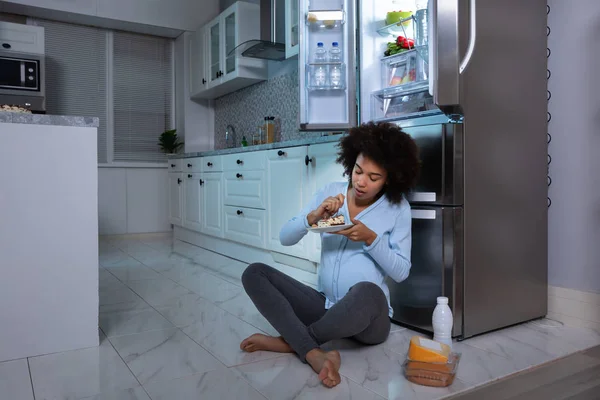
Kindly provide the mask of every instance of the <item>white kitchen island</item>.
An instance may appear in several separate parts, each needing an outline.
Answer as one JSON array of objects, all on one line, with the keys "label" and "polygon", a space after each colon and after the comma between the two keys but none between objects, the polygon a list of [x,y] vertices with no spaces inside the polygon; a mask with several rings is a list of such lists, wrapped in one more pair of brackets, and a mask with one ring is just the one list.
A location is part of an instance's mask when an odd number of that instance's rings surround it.
[{"label": "white kitchen island", "polygon": [[23,114],[0,112],[0,361],[89,347],[98,346],[98,217],[97,194],[97,118]]}]

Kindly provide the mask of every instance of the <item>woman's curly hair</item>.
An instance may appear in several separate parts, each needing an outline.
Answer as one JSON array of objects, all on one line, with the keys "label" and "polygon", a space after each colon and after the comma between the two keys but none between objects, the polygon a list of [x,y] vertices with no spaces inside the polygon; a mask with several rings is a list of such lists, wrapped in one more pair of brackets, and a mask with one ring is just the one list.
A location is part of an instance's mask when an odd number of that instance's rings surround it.
[{"label": "woman's curly hair", "polygon": [[369,122],[350,129],[349,134],[340,140],[340,149],[337,160],[344,167],[345,173],[349,178],[350,183],[352,183],[352,172],[359,154],[362,154],[386,170],[388,176],[384,190],[389,201],[394,204],[401,203],[403,196],[416,186],[420,171],[419,149],[412,137],[393,124],[387,123],[377,123]]}]

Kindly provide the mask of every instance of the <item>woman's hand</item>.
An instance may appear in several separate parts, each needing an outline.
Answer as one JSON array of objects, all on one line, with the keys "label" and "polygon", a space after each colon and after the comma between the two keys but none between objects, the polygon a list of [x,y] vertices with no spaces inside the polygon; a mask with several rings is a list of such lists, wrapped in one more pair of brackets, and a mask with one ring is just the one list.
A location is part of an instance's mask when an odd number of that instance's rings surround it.
[{"label": "woman's hand", "polygon": [[353,226],[349,228],[336,232],[332,232],[333,234],[337,234],[345,236],[350,240],[357,242],[365,242],[366,245],[369,246],[374,242],[377,237],[376,233],[368,228],[368,227],[358,220],[352,219]]},{"label": "woman's hand", "polygon": [[340,193],[334,197],[329,197],[324,200],[318,208],[307,215],[307,221],[309,225],[316,224],[319,220],[323,219],[327,219],[336,214],[341,207],[343,206],[345,199],[344,195]]}]

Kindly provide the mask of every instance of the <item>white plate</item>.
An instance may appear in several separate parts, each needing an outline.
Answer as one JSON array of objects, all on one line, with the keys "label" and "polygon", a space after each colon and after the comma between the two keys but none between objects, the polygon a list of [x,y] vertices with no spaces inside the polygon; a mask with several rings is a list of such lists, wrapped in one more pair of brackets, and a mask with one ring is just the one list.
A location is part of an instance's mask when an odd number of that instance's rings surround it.
[{"label": "white plate", "polygon": [[349,228],[353,226],[353,224],[346,224],[342,225],[338,225],[326,227],[314,228],[309,228],[307,229],[311,232],[320,233],[328,233],[335,232]]}]

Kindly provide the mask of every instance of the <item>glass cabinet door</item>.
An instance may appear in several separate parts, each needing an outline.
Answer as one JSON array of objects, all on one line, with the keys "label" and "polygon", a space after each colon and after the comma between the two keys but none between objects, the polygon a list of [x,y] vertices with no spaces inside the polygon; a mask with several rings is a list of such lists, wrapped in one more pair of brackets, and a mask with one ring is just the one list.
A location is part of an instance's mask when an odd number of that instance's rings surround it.
[{"label": "glass cabinet door", "polygon": [[220,22],[218,18],[214,22],[209,25],[208,30],[208,36],[209,50],[208,54],[209,58],[210,80],[211,83],[217,80],[221,77],[222,73],[220,54],[221,47],[220,42],[221,37],[220,32]]},{"label": "glass cabinet door", "polygon": [[285,8],[286,14],[286,58],[290,58],[290,57],[298,54],[299,34],[299,0],[286,0],[286,4]]},{"label": "glass cabinet door", "polygon": [[232,11],[229,15],[225,16],[224,22],[225,28],[225,46],[224,50],[225,54],[225,69],[224,74],[227,75],[232,73],[236,71],[236,57],[235,53],[228,55],[236,46],[237,29],[236,18],[236,12]]}]

